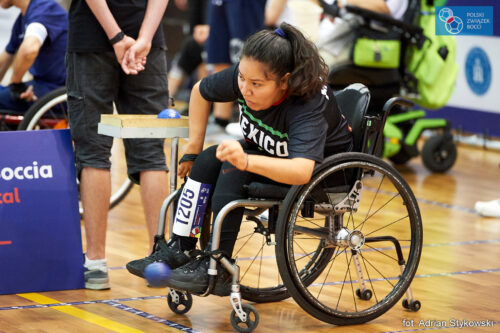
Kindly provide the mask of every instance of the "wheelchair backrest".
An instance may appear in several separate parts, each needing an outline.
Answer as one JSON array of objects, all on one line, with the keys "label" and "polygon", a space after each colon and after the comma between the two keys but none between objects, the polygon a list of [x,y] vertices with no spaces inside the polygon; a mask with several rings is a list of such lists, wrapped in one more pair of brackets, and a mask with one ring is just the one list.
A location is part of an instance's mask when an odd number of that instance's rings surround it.
[{"label": "wheelchair backrest", "polygon": [[367,87],[360,83],[356,83],[350,85],[342,90],[335,92],[335,95],[340,112],[345,116],[352,130],[354,145],[354,151],[363,151],[363,146],[365,130],[364,120],[370,100],[370,93]]}]

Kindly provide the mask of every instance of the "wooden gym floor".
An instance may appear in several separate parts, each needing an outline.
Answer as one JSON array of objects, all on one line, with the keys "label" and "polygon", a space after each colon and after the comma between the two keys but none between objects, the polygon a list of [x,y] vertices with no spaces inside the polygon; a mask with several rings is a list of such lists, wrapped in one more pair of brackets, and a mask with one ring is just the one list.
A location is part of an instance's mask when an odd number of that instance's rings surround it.
[{"label": "wooden gym floor", "polygon": [[[449,332],[500,332],[500,317],[498,313],[500,276],[500,219],[484,218],[474,214],[473,207],[476,200],[486,201],[500,197],[500,153],[461,145],[459,149],[459,158],[452,170],[446,174],[430,174],[421,163],[420,158],[412,159],[401,171],[411,186],[419,202],[424,228],[424,246],[419,268],[412,284],[414,296],[423,303],[420,312],[408,312],[398,303],[384,315],[364,325],[337,327],[319,321],[308,315],[290,299],[280,302],[254,305],[260,314],[260,323],[255,332],[412,332],[440,329]],[[147,288],[145,281],[128,273],[124,266],[130,260],[147,255],[147,240],[138,188],[134,187],[131,193],[110,213],[107,243],[108,264],[110,268],[111,289],[106,291],[74,290],[0,296],[0,332],[173,332],[234,332],[228,319],[232,309],[228,298],[210,296],[205,298],[195,297],[193,308],[185,315],[176,315],[168,308],[165,289]],[[484,324],[488,327],[452,327],[465,321],[465,325]]]}]

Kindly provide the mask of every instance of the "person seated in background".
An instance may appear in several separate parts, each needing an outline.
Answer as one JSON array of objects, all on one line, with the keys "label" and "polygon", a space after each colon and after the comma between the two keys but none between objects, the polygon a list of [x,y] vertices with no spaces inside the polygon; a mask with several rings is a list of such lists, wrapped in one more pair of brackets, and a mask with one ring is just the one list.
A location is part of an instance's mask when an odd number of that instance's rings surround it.
[{"label": "person seated in background", "polygon": [[191,76],[196,70],[198,73],[198,79],[202,79],[206,74],[204,63],[204,58],[206,58],[206,54],[204,51],[204,45],[209,33],[209,27],[206,23],[206,0],[176,0],[175,3],[179,9],[188,11],[188,15],[190,31],[190,35],[185,38],[180,51],[174,58],[171,68],[168,75],[168,83],[170,96],[175,97],[185,80]]},{"label": "person seated in background", "polygon": [[[19,8],[21,12],[13,25],[9,42],[0,55],[0,80],[3,79],[8,69],[12,66],[12,74],[8,86],[0,86],[0,108],[22,113],[27,110],[36,99],[65,84],[66,79],[64,60],[67,42],[68,20],[67,12],[54,0],[0,0],[1,7],[7,9],[13,6]],[[22,82],[23,78],[28,71],[33,76],[32,80]]]},{"label": "person seated in background", "polygon": [[[332,18],[327,16],[321,21],[319,29],[319,35],[316,44],[322,57],[330,68],[340,63],[348,62],[350,57],[351,50],[356,36],[356,28],[358,24],[358,16],[348,13],[340,17]],[[395,19],[400,20],[402,19],[408,7],[408,0],[322,0],[322,2],[329,4],[336,3],[340,10],[348,5],[358,7],[375,12],[388,15]]]}]

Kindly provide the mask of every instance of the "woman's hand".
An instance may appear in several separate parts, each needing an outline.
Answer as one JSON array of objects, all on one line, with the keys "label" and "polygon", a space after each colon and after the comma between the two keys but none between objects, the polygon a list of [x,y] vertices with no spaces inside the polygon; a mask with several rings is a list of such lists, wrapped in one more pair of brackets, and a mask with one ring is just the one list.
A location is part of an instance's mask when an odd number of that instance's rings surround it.
[{"label": "woman's hand", "polygon": [[[188,142],[188,143],[185,147],[183,153],[183,157],[179,160],[181,161],[179,164],[177,175],[182,178],[186,177],[190,172],[192,168],[194,161],[196,157],[200,152],[200,150],[196,148],[197,147],[191,143],[193,142]],[[191,155],[193,156],[188,156]]]},{"label": "woman's hand", "polygon": [[220,143],[218,147],[216,152],[216,156],[219,160],[223,162],[227,161],[233,165],[233,166],[242,171],[246,171],[248,168],[248,156],[243,150],[242,146],[238,141],[232,140],[227,140]]},{"label": "woman's hand", "polygon": [[182,178],[186,177],[190,172],[194,163],[194,161],[181,162],[178,168],[178,176]]}]

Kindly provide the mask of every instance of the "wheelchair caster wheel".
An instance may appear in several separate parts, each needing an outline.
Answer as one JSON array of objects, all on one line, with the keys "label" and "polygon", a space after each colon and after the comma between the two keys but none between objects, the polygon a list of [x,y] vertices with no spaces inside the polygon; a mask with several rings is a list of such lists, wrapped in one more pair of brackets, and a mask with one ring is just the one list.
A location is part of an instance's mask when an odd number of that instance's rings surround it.
[{"label": "wheelchair caster wheel", "polygon": [[242,309],[247,316],[247,320],[244,322],[240,319],[235,310],[233,310],[231,314],[230,321],[234,329],[240,332],[252,332],[257,326],[259,322],[259,317],[258,313],[254,307],[248,304],[242,304]]},{"label": "wheelchair caster wheel", "polygon": [[184,314],[188,312],[191,308],[193,303],[193,299],[191,295],[192,294],[186,293],[177,292],[178,298],[179,296],[178,303],[175,302],[171,294],[169,293],[167,297],[168,306],[174,313],[179,314]]},{"label": "wheelchair caster wheel", "polygon": [[356,290],[356,294],[360,299],[365,300],[370,300],[373,294],[371,290],[369,289],[364,289],[362,292],[359,288],[357,289]]},{"label": "wheelchair caster wheel", "polygon": [[409,310],[415,312],[419,311],[421,307],[421,304],[418,300],[414,300],[410,302],[405,298],[402,303],[402,304],[404,308]]}]

